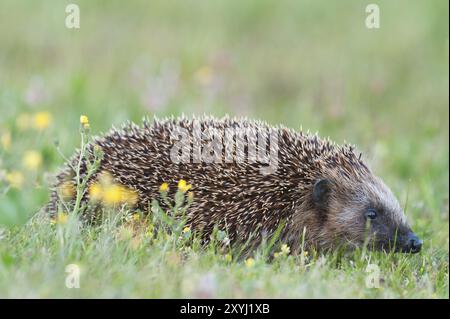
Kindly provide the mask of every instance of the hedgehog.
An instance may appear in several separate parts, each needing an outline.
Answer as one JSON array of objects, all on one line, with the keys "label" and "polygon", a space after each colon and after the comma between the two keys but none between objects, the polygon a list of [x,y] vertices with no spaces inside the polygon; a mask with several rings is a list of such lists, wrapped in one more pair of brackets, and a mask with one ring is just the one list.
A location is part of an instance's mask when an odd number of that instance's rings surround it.
[{"label": "hedgehog", "polygon": [[[107,134],[93,138],[87,149],[90,156],[99,148],[103,155],[96,170],[89,178],[88,185],[93,186],[106,171],[114,182],[133,191],[137,198],[131,205],[146,214],[152,214],[149,203],[154,199],[161,200],[160,184],[176,185],[180,179],[188,182],[195,197],[186,214],[187,226],[207,240],[215,228],[224,230],[232,244],[242,242],[252,243],[254,248],[265,239],[277,233],[279,241],[288,245],[294,254],[302,249],[331,250],[343,247],[353,249],[365,246],[375,250],[414,253],[421,251],[422,240],[413,232],[397,199],[381,179],[373,174],[353,145],[347,144],[339,145],[326,138],[308,132],[292,130],[281,125],[273,126],[261,121],[230,117],[218,118],[206,116],[189,118],[183,117],[178,118],[152,119],[145,118],[140,126],[129,121],[119,129],[112,128]],[[71,202],[73,198],[63,199],[58,188],[68,181],[76,182],[73,168],[79,163],[81,177],[86,175],[88,162],[77,152],[57,176],[47,208],[50,214],[55,214],[62,201]],[[94,217],[99,210],[87,209],[83,214]],[[89,192],[82,199],[83,204],[90,202]],[[171,187],[168,193],[176,191]]]}]

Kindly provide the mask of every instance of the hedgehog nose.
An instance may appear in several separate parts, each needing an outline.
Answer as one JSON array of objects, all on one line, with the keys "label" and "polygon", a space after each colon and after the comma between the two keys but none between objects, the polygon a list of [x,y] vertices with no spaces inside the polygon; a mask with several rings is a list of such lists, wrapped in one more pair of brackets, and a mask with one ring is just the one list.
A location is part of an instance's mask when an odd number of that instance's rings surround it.
[{"label": "hedgehog nose", "polygon": [[407,252],[413,253],[417,253],[420,252],[421,248],[422,248],[423,242],[417,235],[411,232],[408,234],[407,241]]}]

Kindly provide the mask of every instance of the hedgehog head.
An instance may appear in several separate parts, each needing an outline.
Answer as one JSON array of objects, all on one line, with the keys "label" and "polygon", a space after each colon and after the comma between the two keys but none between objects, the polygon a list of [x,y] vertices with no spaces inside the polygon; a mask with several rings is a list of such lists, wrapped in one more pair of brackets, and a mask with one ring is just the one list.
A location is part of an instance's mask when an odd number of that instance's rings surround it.
[{"label": "hedgehog head", "polygon": [[378,177],[374,176],[358,157],[347,155],[342,157],[344,153],[340,153],[339,165],[328,165],[324,175],[315,180],[311,192],[311,198],[316,211],[322,224],[321,231],[321,236],[324,241],[353,246],[360,246],[367,244],[370,249],[416,253],[421,250],[422,242],[412,231],[407,221],[404,213],[398,201],[389,188]]}]

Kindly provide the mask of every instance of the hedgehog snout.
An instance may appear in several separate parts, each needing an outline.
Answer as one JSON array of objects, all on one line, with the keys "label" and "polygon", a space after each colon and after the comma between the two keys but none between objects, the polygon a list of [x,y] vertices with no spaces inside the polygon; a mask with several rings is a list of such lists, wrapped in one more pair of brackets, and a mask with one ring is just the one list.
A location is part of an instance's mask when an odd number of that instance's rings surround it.
[{"label": "hedgehog snout", "polygon": [[423,244],[423,242],[415,233],[411,232],[409,232],[406,237],[403,249],[404,252],[411,253],[416,253],[420,252]]}]

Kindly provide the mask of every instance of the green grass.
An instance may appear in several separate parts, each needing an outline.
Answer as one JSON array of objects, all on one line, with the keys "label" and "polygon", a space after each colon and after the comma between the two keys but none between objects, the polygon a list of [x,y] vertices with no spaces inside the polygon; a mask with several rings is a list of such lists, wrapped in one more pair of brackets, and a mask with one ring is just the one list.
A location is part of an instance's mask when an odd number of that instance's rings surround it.
[{"label": "green grass", "polygon": [[[209,2],[183,1],[175,4],[167,1],[80,1],[81,27],[78,31],[64,28],[65,2],[7,0],[0,3],[0,194],[0,297],[227,297],[448,298],[449,212],[448,1],[377,1],[381,10],[381,29],[369,30],[364,27],[365,1],[219,1]],[[283,256],[270,262],[260,250],[255,253],[252,267],[234,256],[231,261],[216,243],[202,248],[194,241],[181,242],[171,231],[162,231],[155,237],[148,237],[148,227],[156,221],[141,219],[139,228],[133,220],[115,218],[97,226],[79,227],[77,214],[71,214],[68,223],[55,225],[35,214],[46,203],[51,176],[64,161],[60,153],[69,157],[80,144],[78,130],[80,114],[89,115],[92,132],[98,134],[129,119],[139,122],[143,115],[199,114],[204,112],[219,116],[224,114],[243,115],[286,125],[295,129],[309,129],[340,143],[345,140],[358,145],[372,168],[393,190],[403,205],[413,228],[425,242],[423,251],[418,255],[390,254],[367,252],[316,254],[312,252],[307,256]],[[66,289],[66,267],[69,263],[81,266],[80,289]],[[26,114],[32,117],[40,111],[50,112],[52,118],[47,128],[37,130],[32,118],[25,127],[20,126]],[[380,267],[380,289],[366,288],[368,263]],[[27,168],[22,159],[30,149],[41,155],[43,161],[33,169]],[[24,180],[20,187],[11,187],[12,172],[22,173]]]}]

